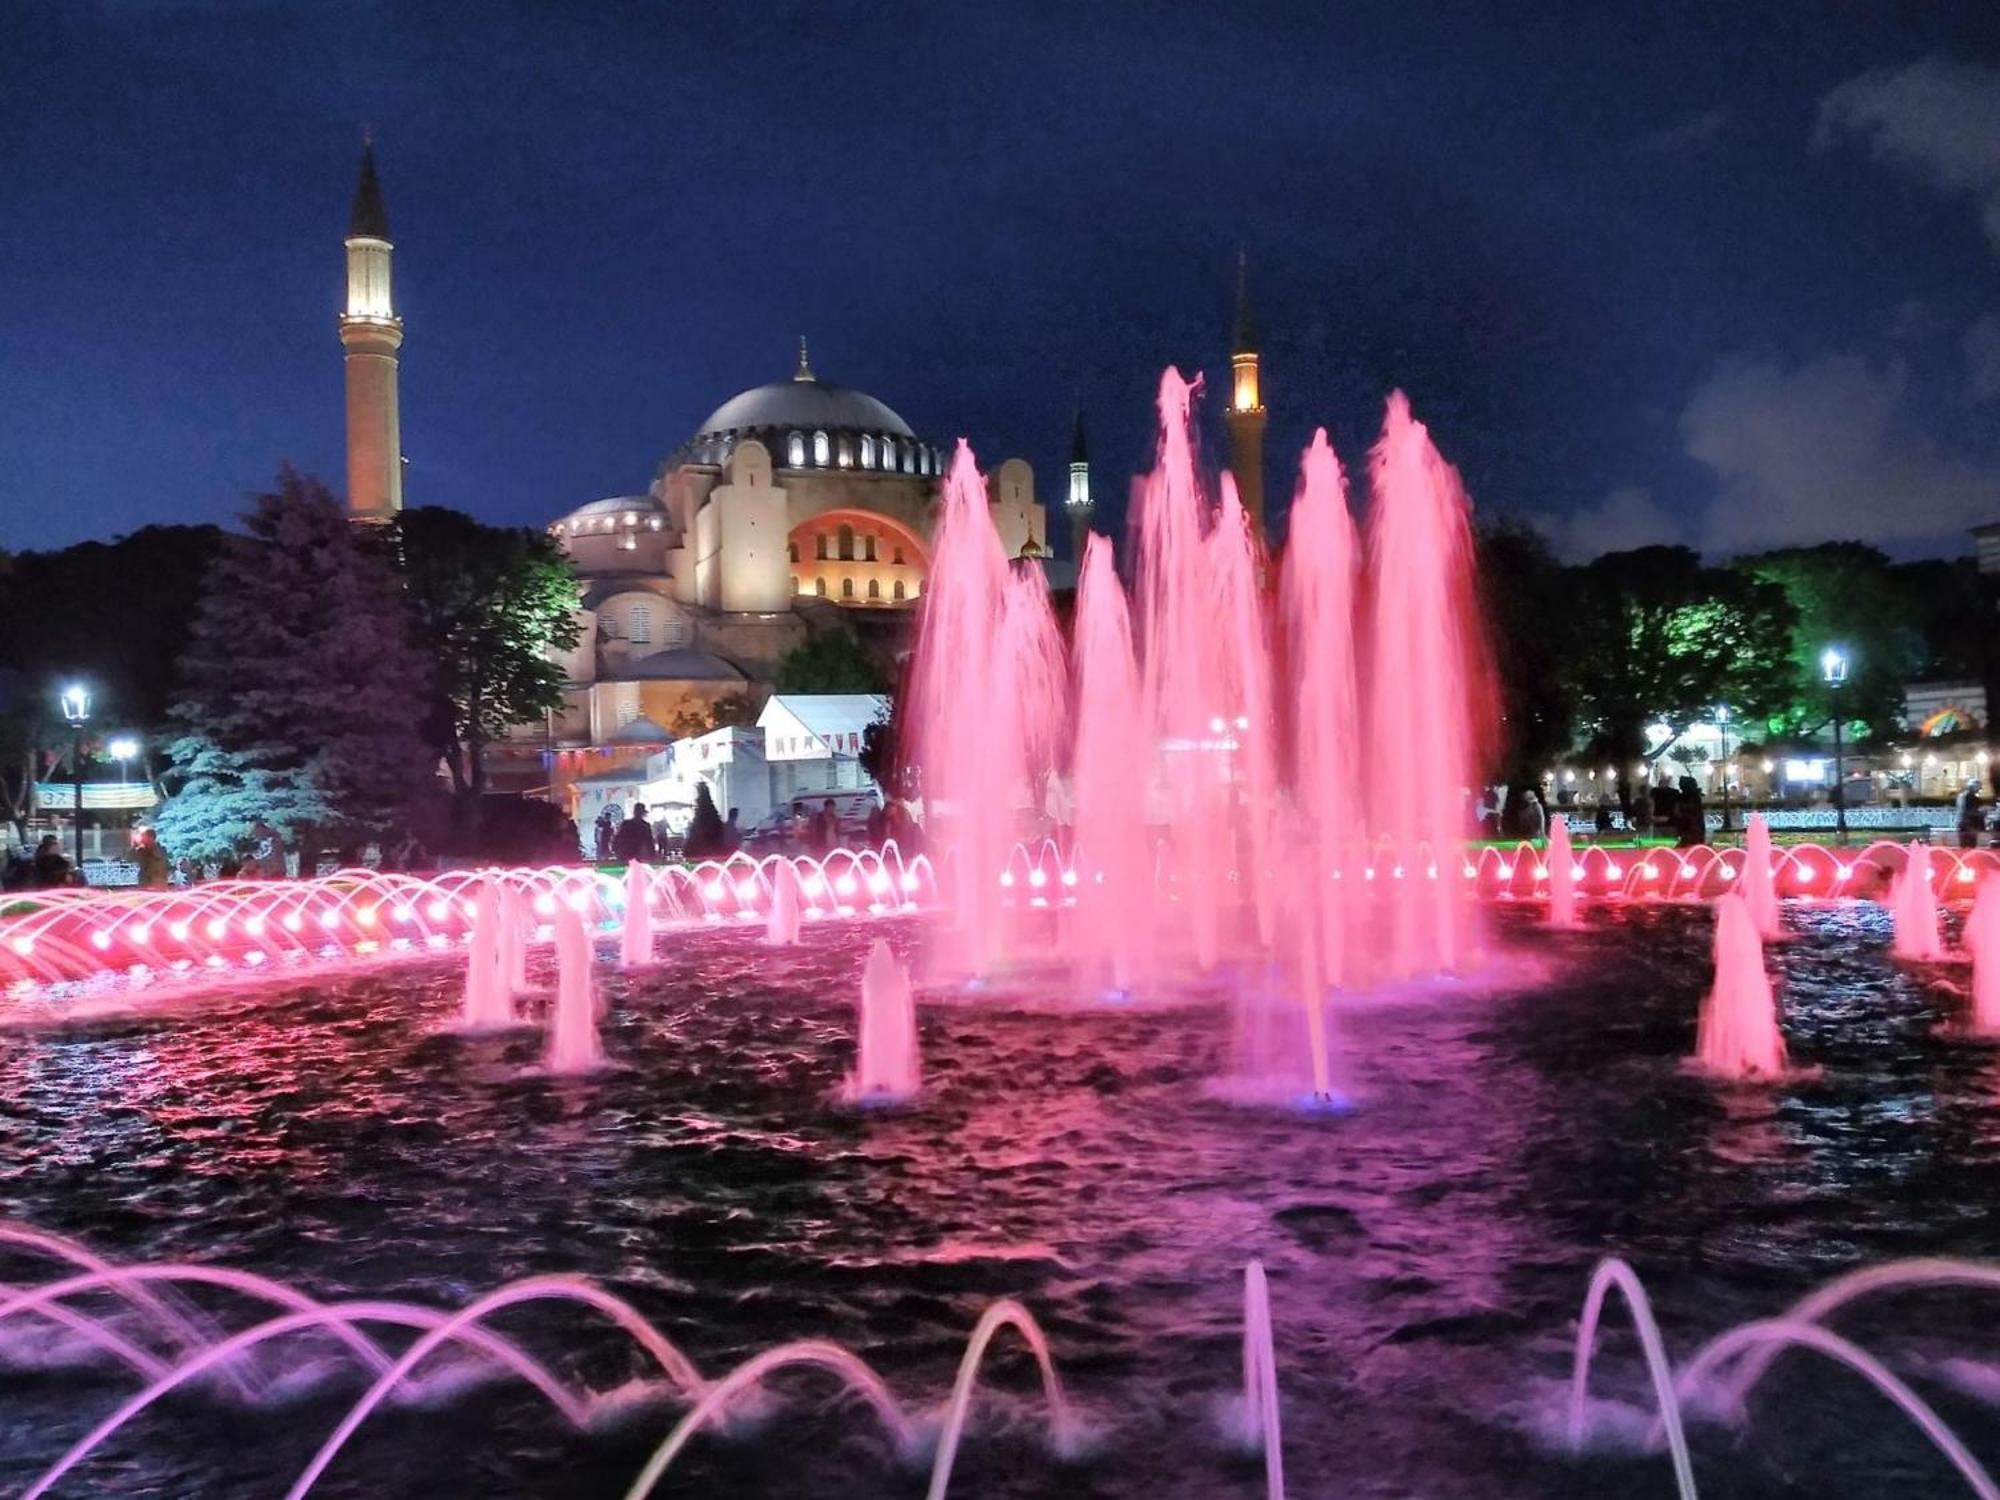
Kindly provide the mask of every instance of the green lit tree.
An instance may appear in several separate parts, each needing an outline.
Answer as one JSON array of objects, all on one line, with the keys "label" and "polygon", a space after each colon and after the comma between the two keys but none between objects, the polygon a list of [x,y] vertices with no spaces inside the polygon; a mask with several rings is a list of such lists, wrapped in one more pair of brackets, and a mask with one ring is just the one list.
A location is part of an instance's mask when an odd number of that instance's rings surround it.
[{"label": "green lit tree", "polygon": [[852,630],[841,626],[817,631],[778,660],[775,678],[778,693],[822,694],[874,694],[886,691],[886,679],[879,664]]},{"label": "green lit tree", "polygon": [[403,822],[420,799],[436,761],[418,733],[427,693],[427,666],[410,639],[407,614],[381,536],[356,527],[325,487],[288,469],[245,518],[246,535],[227,537],[207,572],[182,665],[183,687],[169,714],[180,732],[169,747],[171,794],[157,819],[161,841],[172,855],[208,859],[228,853],[265,822],[308,857],[318,848],[386,834]]},{"label": "green lit tree", "polygon": [[1737,560],[1733,568],[1744,576],[1781,590],[1795,614],[1786,642],[1788,670],[1785,688],[1761,708],[1772,737],[1806,737],[1827,727],[1833,703],[1821,679],[1820,656],[1829,645],[1842,645],[1850,660],[1850,676],[1839,694],[1844,725],[1852,725],[1857,737],[1889,734],[1901,725],[1905,682],[1925,669],[1925,609],[1917,589],[1906,587],[1888,558],[1870,546],[1845,542],[1762,553]]},{"label": "green lit tree", "polygon": [[490,526],[446,507],[420,507],[402,511],[391,525],[391,544],[399,567],[416,639],[430,660],[430,707],[424,721],[427,736],[448,767],[455,789],[476,797],[485,791],[484,749],[514,725],[535,722],[561,705],[564,674],[550,653],[573,648],[578,640],[576,577],[569,561],[553,538],[539,530]]},{"label": "green lit tree", "polygon": [[[1763,715],[1786,701],[1793,688],[1792,646],[1797,614],[1781,587],[1731,569],[1707,567],[1687,548],[1657,546],[1606,555],[1568,573],[1571,595],[1567,674],[1575,692],[1580,726],[1590,734],[1593,748],[1618,764],[1621,788],[1630,765],[1662,750],[1721,703],[1731,704],[1742,715]],[[1669,736],[1657,745],[1648,744],[1647,727],[1664,723]]]}]

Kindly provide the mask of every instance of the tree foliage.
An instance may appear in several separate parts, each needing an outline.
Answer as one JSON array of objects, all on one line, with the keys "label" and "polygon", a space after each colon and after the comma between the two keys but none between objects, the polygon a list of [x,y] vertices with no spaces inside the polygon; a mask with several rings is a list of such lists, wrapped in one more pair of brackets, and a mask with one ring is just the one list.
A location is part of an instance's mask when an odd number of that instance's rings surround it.
[{"label": "tree foliage", "polygon": [[175,855],[207,859],[228,852],[261,820],[290,842],[313,846],[387,834],[406,817],[435,763],[418,732],[428,690],[426,664],[408,636],[408,618],[381,535],[357,529],[325,487],[286,468],[275,493],[261,496],[245,519],[246,535],[226,538],[206,574],[182,666],[184,686],[170,713],[180,732],[170,747],[173,790],[158,819],[161,842]]},{"label": "tree foliage", "polygon": [[807,639],[778,660],[775,677],[779,693],[823,694],[874,694],[886,691],[886,678],[878,662],[852,630],[839,626],[813,632]]},{"label": "tree foliage", "polygon": [[[1670,743],[1724,702],[1741,714],[1764,714],[1788,700],[1793,684],[1790,650],[1797,615],[1781,587],[1732,569],[1707,567],[1689,548],[1657,546],[1605,555],[1570,573],[1572,626],[1568,672],[1576,694],[1580,722],[1600,753],[1611,756],[1621,768]],[[1658,746],[1649,746],[1646,728],[1663,722],[1671,734]]]},{"label": "tree foliage", "polygon": [[572,566],[554,539],[539,530],[490,526],[445,507],[420,507],[402,511],[391,525],[391,538],[416,639],[430,660],[430,711],[424,720],[427,735],[449,769],[456,789],[478,795],[485,787],[483,748],[515,725],[534,722],[561,705],[564,673],[549,653],[573,648],[579,640],[576,581]]},{"label": "tree foliage", "polygon": [[1574,734],[1577,698],[1566,664],[1571,656],[1570,638],[1576,624],[1567,572],[1540,534],[1522,523],[1504,518],[1481,524],[1476,541],[1484,617],[1490,630],[1500,718],[1497,775],[1508,784],[1533,784],[1551,760],[1569,751]]}]

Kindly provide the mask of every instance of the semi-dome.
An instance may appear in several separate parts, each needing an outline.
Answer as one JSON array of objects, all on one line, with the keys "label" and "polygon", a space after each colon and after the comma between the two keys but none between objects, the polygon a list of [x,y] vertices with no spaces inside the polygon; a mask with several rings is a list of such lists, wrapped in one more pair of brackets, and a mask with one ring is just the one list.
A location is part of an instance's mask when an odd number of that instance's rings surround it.
[{"label": "semi-dome", "polygon": [[549,528],[559,536],[578,537],[596,534],[654,532],[662,531],[666,515],[665,507],[658,498],[650,494],[610,497],[590,502],[576,508]]}]

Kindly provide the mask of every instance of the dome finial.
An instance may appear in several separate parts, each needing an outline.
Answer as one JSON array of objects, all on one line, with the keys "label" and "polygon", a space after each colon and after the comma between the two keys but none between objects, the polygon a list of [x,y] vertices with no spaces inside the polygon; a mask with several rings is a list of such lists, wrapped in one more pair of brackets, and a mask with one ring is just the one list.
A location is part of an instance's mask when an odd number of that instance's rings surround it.
[{"label": "dome finial", "polygon": [[798,364],[793,379],[800,382],[811,381],[816,379],[809,365],[806,338],[802,333],[799,339],[799,355]]}]

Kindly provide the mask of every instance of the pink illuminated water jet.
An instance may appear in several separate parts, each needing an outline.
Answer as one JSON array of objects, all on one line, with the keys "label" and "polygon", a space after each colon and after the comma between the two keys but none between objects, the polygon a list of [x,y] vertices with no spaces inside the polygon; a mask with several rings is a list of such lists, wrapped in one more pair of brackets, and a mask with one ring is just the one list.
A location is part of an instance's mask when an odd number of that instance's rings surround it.
[{"label": "pink illuminated water jet", "polygon": [[1967,919],[1964,940],[1972,956],[1972,1014],[1967,1028],[1976,1036],[2000,1036],[2000,875],[1990,875],[1980,881],[1972,910]]},{"label": "pink illuminated water jet", "polygon": [[1740,888],[1759,936],[1767,943],[1782,936],[1779,902],[1776,891],[1771,837],[1767,821],[1761,814],[1752,814],[1746,821],[1743,855],[1744,859]]},{"label": "pink illuminated water jet", "polygon": [[642,862],[634,860],[627,865],[622,916],[620,958],[621,966],[630,969],[648,966],[653,962],[653,942],[650,897],[651,886],[648,869]]},{"label": "pink illuminated water jet", "polygon": [[590,936],[581,916],[565,904],[556,911],[555,920],[558,972],[558,987],[547,1029],[545,1060],[548,1070],[558,1073],[590,1072],[604,1062],[597,1028],[598,1022],[593,970],[594,957]]},{"label": "pink illuminated water jet", "polygon": [[1936,893],[1932,885],[1928,846],[1914,840],[1908,847],[1905,865],[1893,882],[1891,900],[1894,925],[1893,953],[1896,957],[1915,962],[1936,962],[1944,956],[1939,928]]},{"label": "pink illuminated water jet", "polygon": [[920,1085],[920,1068],[914,1003],[909,976],[884,940],[877,939],[870,949],[861,980],[856,1071],[848,1081],[847,1095],[854,1102],[896,1102],[913,1096]]},{"label": "pink illuminated water jet", "polygon": [[1714,983],[1700,1013],[1695,1059],[1706,1072],[1728,1079],[1777,1078],[1786,1070],[1786,1046],[1779,1028],[1773,986],[1764,965],[1762,947],[1746,900],[1733,893],[1715,902]]},{"label": "pink illuminated water jet", "polygon": [[1548,890],[1548,921],[1550,926],[1559,929],[1570,929],[1576,926],[1576,870],[1567,820],[1563,815],[1556,815],[1550,825],[1547,842]]}]

